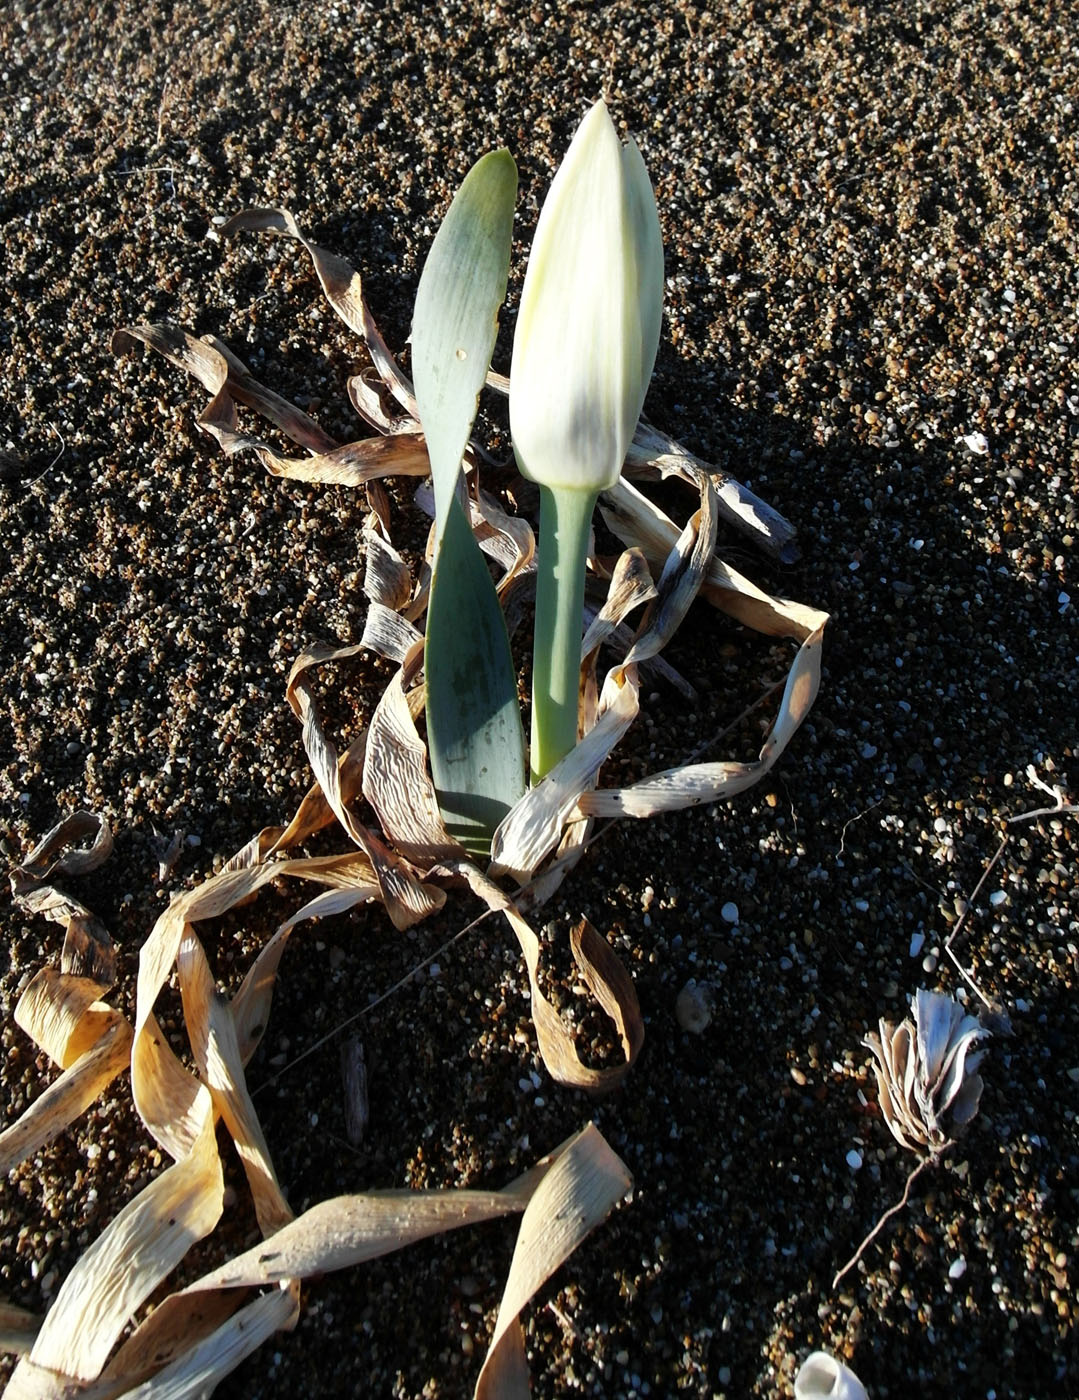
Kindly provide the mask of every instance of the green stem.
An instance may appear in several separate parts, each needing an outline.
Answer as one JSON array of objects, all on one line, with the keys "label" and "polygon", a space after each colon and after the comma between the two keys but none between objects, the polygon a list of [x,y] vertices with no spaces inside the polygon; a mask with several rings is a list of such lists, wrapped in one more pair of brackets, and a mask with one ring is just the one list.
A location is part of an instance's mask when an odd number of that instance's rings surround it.
[{"label": "green stem", "polygon": [[531,749],[530,760],[533,785],[577,744],[578,713],[585,570],[592,514],[598,494],[589,490],[541,487],[540,528],[534,644]]}]

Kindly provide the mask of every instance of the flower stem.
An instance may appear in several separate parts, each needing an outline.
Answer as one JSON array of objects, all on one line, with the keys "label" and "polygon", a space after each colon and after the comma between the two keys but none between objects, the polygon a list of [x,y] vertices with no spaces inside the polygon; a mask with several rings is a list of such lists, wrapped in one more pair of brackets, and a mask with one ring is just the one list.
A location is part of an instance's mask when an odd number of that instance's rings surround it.
[{"label": "flower stem", "polygon": [[541,487],[540,530],[534,646],[530,768],[533,785],[577,744],[579,689],[585,571],[592,515],[598,491]]}]

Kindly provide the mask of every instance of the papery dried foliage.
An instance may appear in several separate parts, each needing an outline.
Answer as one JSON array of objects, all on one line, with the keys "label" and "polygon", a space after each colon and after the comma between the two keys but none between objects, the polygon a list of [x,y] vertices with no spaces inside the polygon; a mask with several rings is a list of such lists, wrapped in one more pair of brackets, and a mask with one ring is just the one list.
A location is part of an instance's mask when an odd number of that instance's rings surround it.
[{"label": "papery dried foliage", "polygon": [[[146,1126],[175,1162],[122,1210],[73,1268],[42,1325],[22,1314],[2,1315],[4,1344],[23,1353],[7,1392],[17,1400],[57,1395],[162,1397],[206,1394],[273,1331],[293,1325],[298,1313],[300,1279],[385,1254],[436,1233],[523,1210],[524,1219],[507,1284],[500,1329],[484,1367],[484,1393],[527,1396],[527,1371],[521,1372],[516,1315],[574,1245],[609,1213],[630,1187],[630,1176],[593,1126],[586,1129],[501,1192],[463,1191],[374,1193],[322,1202],[297,1220],[282,1193],[245,1081],[244,1065],[256,1048],[269,1016],[274,979],[290,932],[302,920],[383,898],[374,865],[362,850],[343,857],[258,860],[260,845],[254,841],[223,872],[171,902],[141,952],[131,1068],[134,1099]],[[118,1339],[146,1298],[164,1281],[196,1241],[211,1233],[223,1215],[224,1185],[214,1126],[222,1119],[244,1167],[265,1244],[233,1260],[162,1303],[117,1351]],[[279,927],[230,1003],[218,992],[196,926],[247,902],[265,883],[282,878],[314,883],[325,891]],[[50,997],[35,993],[26,1020],[60,1058],[94,1036],[102,1017],[94,985],[75,978],[58,1007],[37,1011]],[[196,1074],[182,1066],[156,1025],[152,1007],[175,967]],[[566,1239],[551,1211],[565,1212],[574,1223],[572,1239]],[[245,1302],[244,1291],[270,1284],[273,1290]],[[55,976],[39,985],[57,987]]]},{"label": "papery dried foliage", "polygon": [[[767,594],[721,561],[715,548],[719,516],[738,524],[777,554],[790,554],[793,532],[787,521],[727,476],[641,423],[628,464],[636,473],[679,477],[698,489],[701,507],[682,530],[625,479],[604,496],[602,508],[609,527],[629,546],[638,577],[643,560],[657,579],[650,607],[622,659],[600,685],[596,672],[599,642],[625,636],[624,621],[645,595],[623,594],[621,565],[594,634],[586,638],[581,676],[582,732],[577,748],[512,808],[493,837],[491,876],[511,876],[522,886],[521,907],[550,897],[584,848],[593,817],[645,816],[731,797],[760,780],[778,760],[814,701],[819,684],[821,643],[826,614]],[[317,786],[307,798],[310,819],[336,819],[368,857],[391,918],[402,928],[438,905],[440,895],[423,886],[422,866],[458,853],[443,827],[415,720],[423,705],[417,629],[426,601],[426,579],[413,586],[387,535],[385,510],[376,510],[364,530],[369,552],[364,591],[370,603],[363,638],[357,648],[310,648],[294,663],[287,694],[299,718]],[[638,713],[640,666],[654,663],[694,599],[700,595],[754,630],[800,643],[776,717],[756,759],[683,765],[621,789],[599,787],[599,771]],[[228,221],[223,233],[248,229],[287,235],[305,247],[332,306],[367,348],[378,383],[363,375],[352,382],[352,398],[387,441],[419,440],[413,388],[392,357],[364,299],[360,275],[342,259],[310,243],[285,210],[253,210]],[[117,337],[121,350],[136,336],[197,377],[216,397],[198,421],[231,450],[252,446],[273,470],[263,444],[235,434],[235,402],[256,408],[319,461],[332,449],[315,424],[266,390],[215,341],[197,342],[170,328],[144,327]],[[316,666],[357,656],[368,648],[397,662],[400,668],[379,706],[370,732],[353,741],[342,757],[321,724],[310,677]],[[496,585],[505,605],[514,585],[534,569],[532,529],[482,492],[475,480],[468,498],[473,532],[500,572]],[[360,821],[353,808],[358,775],[389,844]],[[491,372],[488,382],[505,391],[507,381]],[[268,833],[256,856],[272,854]],[[467,455],[473,464],[483,455],[473,443]],[[430,489],[422,486],[417,499],[428,506]]]},{"label": "papery dried foliage", "polygon": [[976,1114],[984,1082],[977,1072],[985,1051],[971,1052],[975,1043],[989,1032],[951,996],[919,989],[915,998],[913,1015],[897,1025],[881,1019],[878,1034],[870,1033],[863,1042],[873,1052],[880,1110],[889,1128],[900,1145],[914,1152],[936,1152],[946,1144],[951,1131],[967,1124]]},{"label": "papery dried foliage", "polygon": [[[40,914],[66,929],[59,968],[42,968],[25,989],[15,1010],[16,1023],[64,1071],[17,1121],[0,1134],[0,1173],[5,1173],[45,1144],[83,1114],[128,1063],[132,1034],[126,1019],[101,999],[112,985],[116,974],[115,952],[108,934],[89,911],[51,882],[88,873],[104,862],[112,851],[112,834],[107,822],[87,812],[77,812],[52,828],[10,877],[13,899],[28,912]],[[90,837],[90,847],[69,846]]]},{"label": "papery dried foliage", "polygon": [[[519,1312],[545,1280],[629,1189],[629,1173],[591,1126],[501,1192],[378,1193],[337,1198],[295,1219],[281,1190],[243,1072],[267,1025],[276,977],[291,933],[302,921],[380,903],[399,929],[442,907],[448,890],[463,887],[507,920],[523,951],[540,1054],[557,1082],[599,1093],[621,1084],[641,1047],[644,1026],[632,981],[605,939],[583,919],[571,933],[571,949],[583,981],[616,1028],[623,1062],[593,1068],[580,1060],[571,1030],[541,989],[541,942],[524,915],[553,894],[584,849],[595,815],[639,816],[724,798],[758,780],[780,756],[817,694],[823,613],[766,595],[723,563],[715,553],[717,519],[733,520],[780,554],[790,546],[790,527],[743,488],[642,424],[630,458],[633,470],[681,476],[698,491],[699,507],[683,529],[623,480],[603,502],[608,525],[627,545],[582,647],[580,743],[511,810],[496,834],[490,871],[482,872],[445,833],[416,722],[423,709],[422,632],[429,570],[415,582],[390,540],[388,500],[378,478],[429,472],[411,385],[394,361],[365,303],[360,277],[344,260],[309,242],[286,211],[259,209],[237,217],[222,232],[253,229],[286,235],[304,246],[333,308],[364,341],[373,366],[349,382],[351,400],[381,436],[338,445],[307,415],[261,385],[223,344],[166,326],[140,326],[116,333],[117,351],[141,342],[193,376],[212,397],[197,421],[228,452],[253,451],[270,473],[300,481],[365,486],[370,513],[365,525],[367,621],[359,645],[309,648],[294,662],[286,687],[316,779],[289,823],[260,831],[216,876],[171,901],[141,948],[133,1027],[103,1000],[116,972],[111,942],[91,914],[54,885],[104,859],[110,842],[107,825],[84,813],[50,833],[12,878],[16,898],[67,929],[60,969],[42,969],[20,1001],[19,1022],[62,1069],[59,1078],[0,1139],[0,1165],[13,1166],[69,1125],[128,1063],[137,1112],[173,1164],[123,1209],[70,1273],[35,1338],[33,1320],[0,1313],[4,1343],[25,1351],[8,1389],[11,1396],[202,1396],[274,1331],[296,1322],[301,1278],[386,1253],[431,1233],[520,1210],[523,1219],[491,1347],[477,1383],[477,1396],[514,1399],[529,1393]],[[602,767],[639,709],[639,669],[659,662],[661,649],[698,595],[760,632],[799,644],[777,716],[759,755],[751,761],[686,765],[619,790],[598,787]],[[213,1232],[225,1207],[215,1128],[220,1120],[234,1140],[265,1242],[165,1300],[119,1345],[133,1315],[197,1240]],[[246,903],[271,881],[298,882],[316,890],[265,944],[231,1002],[219,992],[198,926]],[[398,667],[367,728],[339,748],[319,715],[315,678],[320,667],[354,660],[370,651]],[[467,501],[475,537],[496,568],[498,594],[506,607],[535,569],[533,530],[480,489],[474,470]],[[182,1062],[156,1023],[155,1004],[173,975],[178,983],[194,1069]],[[259,413],[308,455],[290,458],[239,427],[238,406]],[[290,857],[295,846],[334,823],[354,849],[331,857]],[[599,650],[615,645],[622,658],[600,678]],[[628,618],[644,605],[643,621],[628,635]],[[89,838],[90,851],[67,851],[70,841]]]}]

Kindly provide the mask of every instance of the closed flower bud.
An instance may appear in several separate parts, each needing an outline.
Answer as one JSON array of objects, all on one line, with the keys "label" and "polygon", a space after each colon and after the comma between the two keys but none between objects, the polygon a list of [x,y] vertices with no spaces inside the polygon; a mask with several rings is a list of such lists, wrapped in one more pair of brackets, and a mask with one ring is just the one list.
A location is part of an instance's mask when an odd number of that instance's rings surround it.
[{"label": "closed flower bud", "polygon": [[637,145],[622,146],[603,101],[598,101],[581,123],[543,205],[532,248],[516,325],[511,371],[510,413],[513,442],[521,474],[545,487],[597,493],[615,484],[639,418],[657,352],[662,307],[663,251],[655,198]]}]

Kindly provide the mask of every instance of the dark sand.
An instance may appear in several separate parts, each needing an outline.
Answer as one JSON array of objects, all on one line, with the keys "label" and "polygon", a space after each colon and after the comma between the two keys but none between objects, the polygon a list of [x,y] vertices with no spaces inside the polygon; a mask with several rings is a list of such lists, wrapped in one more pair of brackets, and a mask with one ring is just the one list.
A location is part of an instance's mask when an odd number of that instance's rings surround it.
[{"label": "dark sand", "polygon": [[[1073,814],[1020,824],[969,913],[961,954],[1015,1031],[990,1043],[981,1115],[838,1291],[830,1282],[914,1165],[859,1096],[876,1099],[860,1038],[922,986],[960,986],[942,943],[1013,816],[1052,803],[1026,769],[1076,800],[1078,597],[1072,556],[1078,504],[1076,54],[1067,6],[1049,3],[652,5],[444,4],[425,16],[374,5],[8,2],[0,11],[0,155],[4,296],[0,303],[3,728],[0,734],[1,853],[14,864],[59,817],[80,806],[107,813],[118,837],[112,861],[74,889],[123,947],[118,1003],[130,1012],[138,947],[171,893],[200,881],[259,828],[289,816],[308,779],[298,728],[282,698],[288,663],[308,640],[359,640],[362,503],[353,492],[275,484],[251,456],[227,460],[193,425],[205,396],[162,360],[109,353],[115,327],[154,319],[221,336],[270,385],[307,406],[342,441],[360,431],[343,389],[361,356],[295,246],[250,234],[219,240],[213,221],[250,205],[287,205],[310,235],[364,271],[372,307],[392,348],[404,346],[419,269],[451,191],[482,150],[508,143],[521,167],[516,280],[545,185],[585,105],[605,88],[617,120],[637,136],[656,185],[669,260],[666,323],[648,413],[659,426],[752,486],[801,527],[801,560],[781,568],[731,536],[723,550],[762,586],[831,611],[819,704],[770,782],[726,806],[618,828],[600,840],[549,912],[560,923],[586,912],[634,972],[648,1028],[644,1052],[623,1093],[597,1105],[553,1087],[538,1066],[517,946],[491,920],[361,1020],[372,1094],[368,1142],[346,1145],[335,1040],[272,1083],[271,1075],[396,981],[473,917],[470,903],[402,938],[371,912],[297,934],[251,1084],[292,1207],[373,1185],[498,1185],[593,1116],[634,1173],[637,1193],[556,1276],[526,1318],[536,1396],[788,1396],[799,1359],[819,1344],[848,1356],[873,1397],[1049,1398],[1079,1393],[1074,1292],[1079,1217],[1079,940]],[[308,1286],[299,1328],[268,1343],[221,1388],[228,1396],[468,1396],[491,1328],[512,1244],[512,1227],[491,1225]],[[44,1311],[80,1252],[160,1165],[120,1080],[93,1113],[0,1185],[0,1298]],[[674,762],[731,721],[786,659],[698,605],[669,657],[711,694],[694,710],[657,682],[620,770],[642,773]],[[40,1092],[53,1073],[10,1021],[20,987],[59,951],[59,930],[6,905],[0,947],[4,1120]],[[209,953],[230,988],[287,906],[274,894],[207,937]],[[690,976],[712,985],[716,1016],[701,1036],[678,1028],[674,998]],[[241,1177],[229,1167],[237,1195],[225,1229],[191,1267],[204,1268],[253,1238]],[[386,668],[346,675],[328,714],[345,731]],[[185,834],[181,861],[160,884],[157,834]],[[760,740],[752,720],[709,753],[744,758]],[[401,530],[419,537],[406,483],[393,499]]]}]

